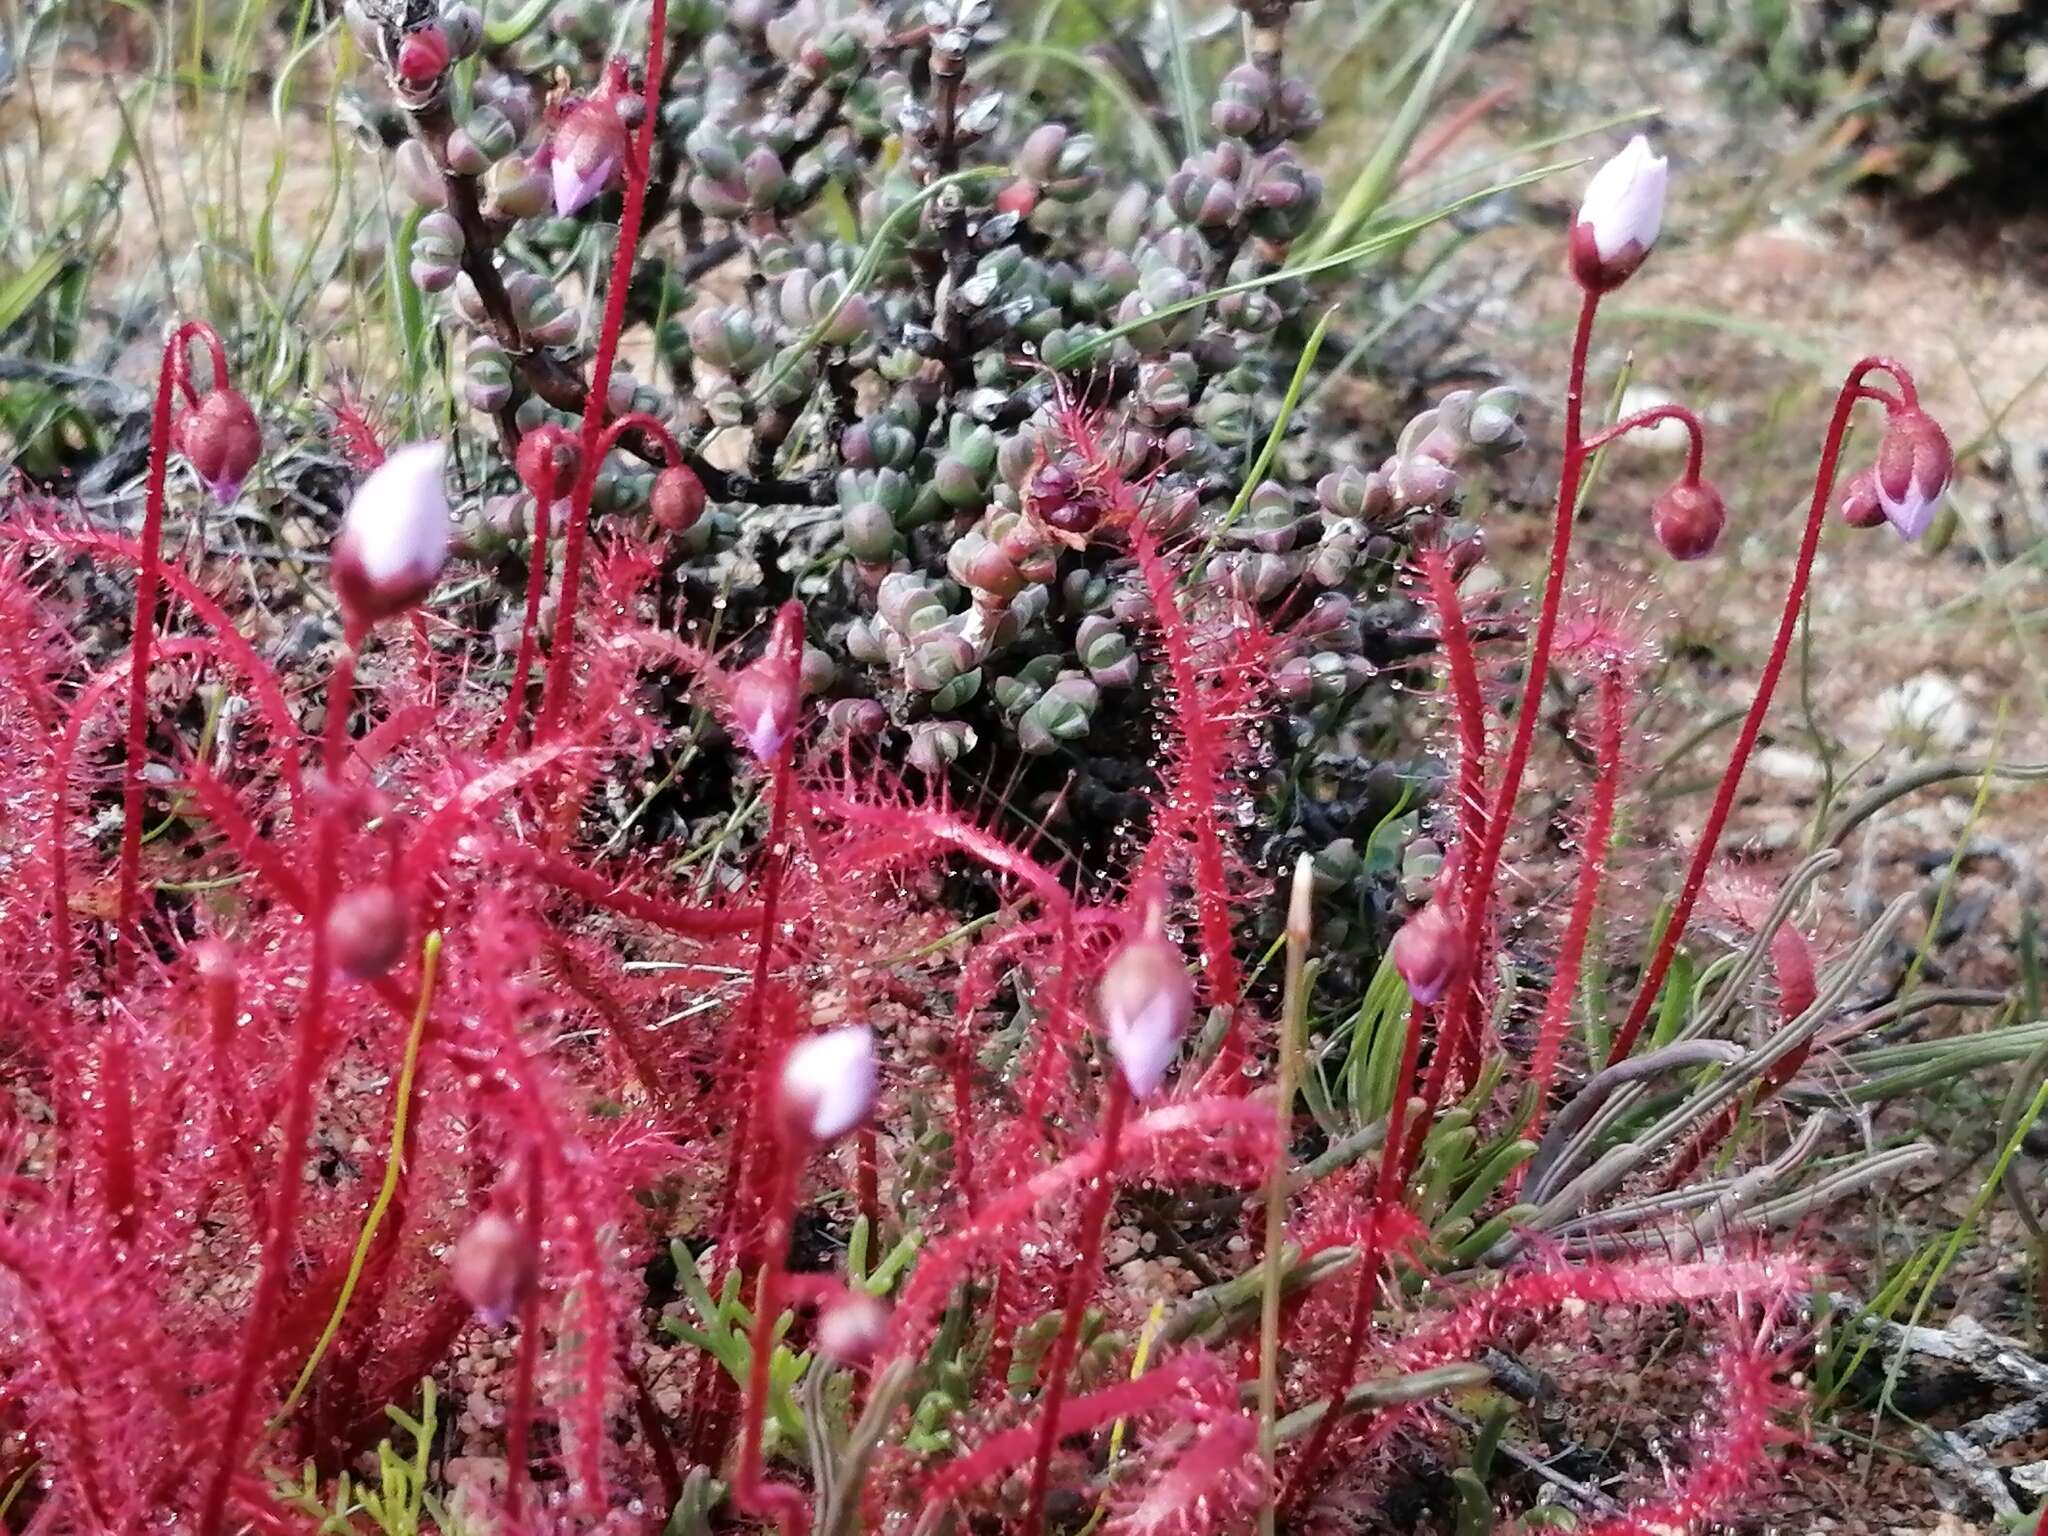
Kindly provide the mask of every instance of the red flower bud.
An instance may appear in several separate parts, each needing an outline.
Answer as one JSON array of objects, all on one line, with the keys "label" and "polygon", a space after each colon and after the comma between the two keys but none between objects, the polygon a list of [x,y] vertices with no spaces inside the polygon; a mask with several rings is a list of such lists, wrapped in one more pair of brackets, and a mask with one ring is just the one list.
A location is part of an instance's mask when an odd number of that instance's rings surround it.
[{"label": "red flower bud", "polygon": [[624,163],[629,145],[627,129],[609,100],[597,99],[578,104],[563,118],[550,143],[550,171],[557,216],[567,217],[585,206],[611,183]]},{"label": "red flower bud", "polygon": [[537,1279],[537,1257],[520,1227],[501,1213],[489,1212],[478,1218],[460,1237],[449,1255],[449,1267],[454,1288],[488,1327],[500,1327],[514,1315]]},{"label": "red flower bud", "polygon": [[687,465],[671,465],[657,475],[650,497],[650,513],[655,524],[668,534],[681,534],[693,527],[704,512],[707,501],[706,491],[699,477]]},{"label": "red flower bud", "polygon": [[1713,551],[1727,521],[1723,498],[1710,482],[1703,480],[1681,481],[1664,492],[1652,506],[1652,523],[1657,539],[1674,559],[1686,561],[1701,559]]},{"label": "red flower bud", "polygon": [[1865,468],[1850,478],[1837,503],[1840,516],[1851,527],[1866,529],[1883,525],[1886,521],[1884,509],[1878,498],[1874,468]]},{"label": "red flower bud", "polygon": [[734,723],[753,756],[761,763],[771,763],[797,728],[802,698],[803,611],[801,603],[790,601],[778,613],[766,654],[739,671],[730,682],[727,703]]},{"label": "red flower bud", "polygon": [[527,433],[521,440],[517,455],[517,469],[521,482],[536,499],[549,504],[567,497],[572,492],[580,457],[576,438],[560,424],[547,423]]},{"label": "red flower bud", "polygon": [[400,44],[396,62],[396,72],[399,78],[414,86],[427,85],[438,79],[447,69],[450,59],[450,50],[445,34],[438,25],[427,25],[407,34]]},{"label": "red flower bud", "polygon": [[1953,470],[1954,452],[1944,431],[1928,414],[1916,408],[1902,408],[1891,411],[1874,468],[1874,490],[1885,516],[1905,539],[1916,540],[1926,531],[1940,505]]},{"label": "red flower bud", "polygon": [[334,962],[343,973],[359,981],[372,981],[389,973],[398,962],[407,944],[408,921],[404,904],[390,885],[379,883],[358,888],[338,900],[327,919],[327,934]]},{"label": "red flower bud", "polygon": [[1443,995],[1462,960],[1462,947],[1456,924],[1447,908],[1434,899],[1408,920],[1394,938],[1391,948],[1392,963],[1407,985],[1412,1000],[1423,1005],[1435,1004]]},{"label": "red flower bud", "polygon": [[1034,211],[1040,199],[1040,189],[1037,184],[1027,179],[1018,179],[1007,184],[998,194],[995,201],[997,212],[1027,217]]},{"label": "red flower bud", "polygon": [[230,386],[213,389],[180,419],[177,441],[182,452],[217,500],[224,505],[232,502],[262,452],[261,430],[252,408],[241,394]]}]

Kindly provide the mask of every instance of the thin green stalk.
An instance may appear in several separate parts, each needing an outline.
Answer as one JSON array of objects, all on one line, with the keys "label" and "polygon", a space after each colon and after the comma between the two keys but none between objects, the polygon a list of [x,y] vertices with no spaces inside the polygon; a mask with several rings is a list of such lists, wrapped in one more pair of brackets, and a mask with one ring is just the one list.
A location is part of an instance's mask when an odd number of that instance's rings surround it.
[{"label": "thin green stalk", "polygon": [[1267,1469],[1267,1495],[1260,1505],[1261,1536],[1275,1536],[1277,1527],[1278,1453],[1278,1370],[1289,1159],[1302,1033],[1315,972],[1307,956],[1312,930],[1313,862],[1305,852],[1296,863],[1286,931],[1287,952],[1279,1049],[1276,1113],[1279,1148],[1267,1180],[1259,1387],[1260,1445]]},{"label": "thin green stalk", "polygon": [[286,1417],[305,1392],[321,1360],[337,1334],[364,1269],[376,1234],[396,1195],[401,1176],[418,1058],[432,1001],[443,937],[437,930],[427,936],[423,948],[419,997],[395,1090],[391,1138],[382,1183],[359,1236],[346,1276],[323,1331],[272,1423],[273,1427]]}]

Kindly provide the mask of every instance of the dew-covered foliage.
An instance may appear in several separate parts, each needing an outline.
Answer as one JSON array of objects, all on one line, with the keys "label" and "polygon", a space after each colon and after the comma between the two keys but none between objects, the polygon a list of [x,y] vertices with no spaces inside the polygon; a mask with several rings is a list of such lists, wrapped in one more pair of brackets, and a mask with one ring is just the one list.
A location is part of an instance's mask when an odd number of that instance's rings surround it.
[{"label": "dew-covered foliage", "polygon": [[[1458,515],[1471,479],[1523,439],[1508,392],[1453,392],[1408,423],[1391,455],[1284,481],[1267,474],[1320,280],[1350,233],[1291,149],[1319,114],[1280,60],[1289,8],[1254,8],[1197,150],[1126,192],[1082,135],[1021,118],[971,67],[996,30],[981,7],[635,6],[562,5],[548,29],[497,28],[473,8],[351,1],[345,16],[407,197],[411,279],[451,304],[474,418],[403,444],[347,396],[324,402],[353,478],[317,594],[334,632],[309,648],[265,627],[235,561],[181,536],[279,450],[212,325],[186,322],[162,346],[144,497],[124,521],[17,482],[0,517],[0,781],[12,836],[0,901],[0,1523],[23,1531],[1111,1532],[1484,1528],[1537,1497],[1494,1464],[1533,1346],[1586,1341],[1593,1398],[1634,1365],[1604,1329],[1642,1319],[1694,1370],[1690,1438],[1643,1458],[1579,1517],[1602,1536],[1704,1529],[1762,1490],[1796,1419],[1813,1266],[1781,1232],[1920,1152],[1839,1153],[1800,1074],[1904,908],[1824,958],[1792,919],[1828,854],[1774,889],[1718,866],[1719,839],[1784,666],[1825,523],[1923,531],[1947,485],[1950,450],[1900,363],[1870,357],[1841,386],[1775,640],[1682,880],[1670,894],[1618,881],[1656,635],[1642,612],[1573,581],[1573,516],[1590,464],[1638,430],[1678,421],[1693,451],[1641,526],[1674,559],[1712,558],[1727,516],[1698,418],[1679,405],[1588,426],[1587,357],[1600,306],[1654,251],[1667,165],[1639,138],[1593,173],[1559,259],[1583,302],[1557,387],[1564,424],[1551,560],[1531,594],[1470,583],[1481,545]],[[1445,724],[1441,790],[1396,776],[1380,820],[1406,840],[1275,856],[1271,780],[1372,688],[1399,682],[1418,740]],[[1532,767],[1582,747],[1587,787],[1566,859],[1518,869]],[[1319,952],[1371,859],[1406,875],[1406,915]],[[1000,762],[1061,767],[1030,814],[963,771],[997,737]],[[1860,405],[1885,420],[1876,462],[1835,488],[1848,421]],[[1582,1005],[1591,965],[1633,980],[1626,1012]],[[1643,959],[1602,953],[1603,911],[1650,931]],[[655,762],[698,810],[641,816]],[[449,1454],[453,1392],[492,1454]],[[498,1342],[506,1365],[484,1382],[455,1363]]]}]

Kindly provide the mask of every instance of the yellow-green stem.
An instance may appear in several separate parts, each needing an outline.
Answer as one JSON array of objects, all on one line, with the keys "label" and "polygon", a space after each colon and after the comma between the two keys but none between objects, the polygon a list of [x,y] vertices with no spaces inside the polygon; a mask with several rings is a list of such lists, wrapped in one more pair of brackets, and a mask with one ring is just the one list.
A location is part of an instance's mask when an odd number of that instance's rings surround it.
[{"label": "yellow-green stem", "polygon": [[1264,1262],[1265,1280],[1262,1294],[1259,1392],[1261,1452],[1267,1466],[1268,1493],[1259,1513],[1262,1536],[1276,1536],[1278,1375],[1286,1207],[1294,1100],[1297,1092],[1299,1050],[1314,973],[1307,954],[1311,932],[1312,860],[1304,853],[1296,864],[1286,935],[1287,946],[1275,1116],[1279,1147],[1267,1182]]}]

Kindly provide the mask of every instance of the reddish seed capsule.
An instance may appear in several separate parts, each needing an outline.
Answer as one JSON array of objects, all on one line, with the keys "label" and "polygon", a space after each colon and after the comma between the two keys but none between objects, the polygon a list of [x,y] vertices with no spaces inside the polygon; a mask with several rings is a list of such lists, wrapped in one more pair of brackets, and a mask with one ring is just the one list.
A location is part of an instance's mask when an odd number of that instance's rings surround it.
[{"label": "reddish seed capsule", "polygon": [[1849,526],[1865,529],[1881,526],[1887,521],[1884,509],[1879,500],[1873,468],[1865,468],[1852,477],[1844,489],[1837,503],[1839,514]]},{"label": "reddish seed capsule", "polygon": [[407,34],[400,45],[395,66],[398,77],[412,85],[426,85],[438,79],[447,69],[450,59],[450,50],[445,34],[438,25],[428,25]]},{"label": "reddish seed capsule", "polygon": [[247,400],[230,386],[212,390],[181,418],[178,435],[180,449],[219,503],[231,503],[262,452],[261,428]]},{"label": "reddish seed capsule", "polygon": [[1678,482],[1657,499],[1652,510],[1652,526],[1658,540],[1673,558],[1685,562],[1702,558],[1712,552],[1727,522],[1724,500],[1709,481]]},{"label": "reddish seed capsule", "polygon": [[488,1327],[500,1327],[516,1313],[537,1279],[537,1259],[523,1231],[506,1216],[491,1211],[478,1218],[458,1240],[449,1256],[451,1279],[456,1290]]},{"label": "reddish seed capsule", "polygon": [[684,533],[694,526],[704,512],[707,501],[706,491],[699,477],[686,465],[672,465],[657,475],[650,497],[650,515],[657,526],[671,535]]},{"label": "reddish seed capsule", "polygon": [[1433,900],[1412,916],[1396,935],[1390,948],[1394,967],[1406,983],[1413,1001],[1428,1006],[1440,1000],[1457,970],[1462,947],[1455,923],[1445,907]]},{"label": "reddish seed capsule", "polygon": [[343,896],[328,915],[328,937],[335,964],[343,973],[359,981],[372,981],[387,975],[398,962],[406,947],[408,923],[404,904],[390,886],[381,884],[363,886]]}]

